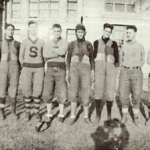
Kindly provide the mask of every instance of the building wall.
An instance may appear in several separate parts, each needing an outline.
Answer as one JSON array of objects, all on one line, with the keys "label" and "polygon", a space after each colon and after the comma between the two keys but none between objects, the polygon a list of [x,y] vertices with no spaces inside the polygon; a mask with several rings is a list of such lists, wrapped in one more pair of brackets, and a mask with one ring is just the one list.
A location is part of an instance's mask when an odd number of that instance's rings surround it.
[{"label": "building wall", "polygon": [[[62,35],[65,39],[67,36],[67,29],[74,29],[77,23],[80,23],[81,16],[83,16],[83,23],[86,27],[87,31],[86,39],[92,42],[97,39],[101,38],[102,35],[103,25],[105,22],[117,25],[136,25],[138,29],[137,36],[137,40],[144,45],[146,56],[147,58],[147,52],[149,51],[150,47],[149,36],[150,38],[150,27],[149,10],[145,10],[141,12],[139,11],[136,13],[132,12],[132,13],[123,12],[125,13],[119,12],[107,12],[105,8],[105,0],[80,0],[77,1],[77,15],[69,18],[67,16],[67,9],[68,7],[67,0],[59,0],[59,17],[55,18],[56,17],[48,18],[29,18],[29,0],[19,0],[21,1],[20,8],[20,18],[15,18],[17,19],[12,18],[12,1],[9,1],[7,5],[7,22],[9,23],[13,23],[15,26],[17,30],[18,28],[16,35],[17,39],[21,41],[27,37],[27,24],[29,20],[37,20],[37,21],[39,25],[39,37],[44,38],[45,40],[50,37],[51,29],[52,25],[55,23],[59,23],[62,25],[63,31],[63,35]],[[150,68],[146,63],[143,68],[145,78],[146,77],[147,77]],[[69,41],[74,39],[76,35],[70,35],[68,41]],[[114,36],[116,31],[113,31],[112,37],[115,41],[115,36]],[[71,31],[72,34],[75,32]],[[141,8],[137,6],[136,8]],[[107,1],[112,1],[110,0],[106,0]],[[139,6],[139,1],[138,4]]]}]

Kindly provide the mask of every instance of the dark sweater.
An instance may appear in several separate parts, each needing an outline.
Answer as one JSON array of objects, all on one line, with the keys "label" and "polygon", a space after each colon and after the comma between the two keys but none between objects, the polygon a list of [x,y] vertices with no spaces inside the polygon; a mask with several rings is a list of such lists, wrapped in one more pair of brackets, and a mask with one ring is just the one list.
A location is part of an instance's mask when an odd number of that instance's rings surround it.
[{"label": "dark sweater", "polygon": [[[19,55],[20,47],[21,43],[17,41],[14,42],[14,46],[18,51],[18,57],[19,59]],[[11,38],[13,39],[4,39],[7,41],[9,49],[11,47],[12,43],[12,41],[15,39]],[[3,40],[2,42],[1,40],[0,45],[0,62],[1,60],[2,52],[1,48]]]},{"label": "dark sweater", "polygon": [[[117,44],[114,40],[113,43],[111,46],[114,50],[114,53],[115,63],[119,63],[119,53]],[[93,46],[94,44],[94,58],[96,58],[98,51],[98,49],[99,43],[97,39],[96,42],[95,40]],[[109,41],[109,38],[104,39],[102,36],[102,40],[103,40],[105,44]]]},{"label": "dark sweater", "polygon": [[[66,66],[68,71],[70,69],[71,57],[75,55],[77,55],[79,58],[79,62],[83,63],[82,62],[82,59],[85,54],[88,58],[89,56],[89,61],[91,66],[91,70],[94,70],[94,61],[93,52],[93,48],[91,43],[83,39],[83,40],[78,41],[80,40],[72,41],[69,45],[69,46],[67,58],[67,62]],[[78,47],[78,49],[74,48],[77,47]]]}]

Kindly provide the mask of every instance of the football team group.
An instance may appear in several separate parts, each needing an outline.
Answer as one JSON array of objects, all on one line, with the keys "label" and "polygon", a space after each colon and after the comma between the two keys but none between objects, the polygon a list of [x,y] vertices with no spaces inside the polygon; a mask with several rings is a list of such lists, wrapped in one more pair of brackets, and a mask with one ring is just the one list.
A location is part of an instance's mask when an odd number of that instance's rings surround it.
[{"label": "football team group", "polygon": [[[87,30],[83,24],[77,24],[75,28],[76,40],[69,43],[67,40],[61,37],[62,29],[60,24],[54,24],[52,27],[54,38],[45,42],[38,37],[38,23],[35,21],[28,21],[28,38],[21,43],[17,41],[13,38],[15,27],[11,24],[7,24],[5,28],[5,39],[1,42],[0,49],[0,104],[1,118],[3,121],[6,117],[5,106],[7,95],[10,97],[12,109],[12,114],[15,120],[19,118],[16,111],[17,95],[19,80],[20,78],[22,84],[21,88],[26,110],[25,120],[28,121],[31,119],[31,104],[34,104],[35,119],[38,121],[42,120],[39,112],[42,100],[46,104],[47,110],[45,122],[50,122],[53,117],[52,110],[53,98],[56,96],[59,104],[59,113],[58,117],[60,122],[64,122],[64,105],[67,100],[71,102],[71,115],[69,120],[69,124],[72,125],[76,122],[76,112],[78,96],[79,94],[84,111],[84,121],[87,125],[93,123],[89,118],[89,110],[90,98],[91,84],[94,84],[94,95],[96,114],[95,118],[97,123],[101,120],[101,111],[105,104],[107,109],[107,119],[110,120],[112,119],[111,115],[113,103],[115,96],[116,80],[118,69],[116,68],[120,67],[119,80],[119,97],[122,107],[122,124],[125,124],[127,120],[128,109],[131,102],[134,116],[134,121],[135,125],[139,126],[139,109],[141,101],[142,88],[143,84],[143,78],[142,67],[145,62],[145,54],[143,46],[136,41],[137,30],[136,26],[127,26],[126,30],[127,40],[122,46],[119,53],[118,47],[116,42],[110,39],[110,36],[113,30],[113,25],[107,23],[103,25],[103,34],[100,39],[94,41],[93,45],[85,39]],[[150,64],[150,53],[147,59],[147,63]]]}]

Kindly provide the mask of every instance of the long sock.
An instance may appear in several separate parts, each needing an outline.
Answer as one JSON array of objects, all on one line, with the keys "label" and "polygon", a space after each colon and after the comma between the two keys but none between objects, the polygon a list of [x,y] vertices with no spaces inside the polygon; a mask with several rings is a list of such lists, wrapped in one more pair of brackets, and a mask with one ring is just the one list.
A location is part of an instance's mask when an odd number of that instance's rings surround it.
[{"label": "long sock", "polygon": [[4,108],[5,106],[6,98],[0,98],[0,108]]},{"label": "long sock", "polygon": [[134,117],[137,118],[139,113],[139,109],[137,109],[133,108]]},{"label": "long sock", "polygon": [[31,100],[32,99],[25,99],[25,104],[26,112],[30,112]]},{"label": "long sock", "polygon": [[4,113],[5,104],[6,100],[5,98],[0,98],[0,110],[3,117],[5,116]]},{"label": "long sock", "polygon": [[52,117],[53,116],[51,112],[52,108],[52,103],[47,103],[47,115],[48,117]]},{"label": "long sock", "polygon": [[75,118],[76,116],[76,114],[77,102],[72,102],[71,105],[71,118]]},{"label": "long sock", "polygon": [[12,113],[14,113],[15,115],[16,111],[16,98],[11,98],[12,108]]},{"label": "long sock", "polygon": [[102,111],[104,106],[106,102],[103,100],[101,99],[97,100],[96,98],[95,102],[96,102],[95,106],[96,104],[96,113],[97,117],[99,117],[100,119]]},{"label": "long sock", "polygon": [[84,118],[89,118],[89,107],[88,106],[84,106]]},{"label": "long sock", "polygon": [[41,101],[40,99],[34,99],[34,103],[35,113],[39,113],[39,112]]},{"label": "long sock", "polygon": [[99,119],[100,115],[100,100],[95,99],[95,103],[96,113],[96,117],[98,117]]},{"label": "long sock", "polygon": [[111,101],[107,101],[107,110],[108,120],[112,119],[111,118],[111,113],[113,102]]},{"label": "long sock", "polygon": [[60,113],[59,111],[59,117],[62,117],[63,119],[64,115],[64,104],[59,104],[59,109]]},{"label": "long sock", "polygon": [[122,108],[122,121],[123,125],[127,120],[128,110],[128,108]]}]

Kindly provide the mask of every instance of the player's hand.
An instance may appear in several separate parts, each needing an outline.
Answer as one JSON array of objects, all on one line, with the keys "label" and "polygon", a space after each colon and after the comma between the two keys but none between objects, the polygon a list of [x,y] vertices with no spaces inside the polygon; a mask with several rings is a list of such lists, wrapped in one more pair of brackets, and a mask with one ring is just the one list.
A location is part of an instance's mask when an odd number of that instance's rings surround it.
[{"label": "player's hand", "polygon": [[60,48],[57,46],[53,46],[53,48]]},{"label": "player's hand", "polygon": [[120,64],[116,63],[114,64],[116,68],[120,66],[118,65]]},{"label": "player's hand", "polygon": [[69,86],[70,82],[70,76],[68,70],[66,73],[66,78],[65,79],[67,83],[67,86]]},{"label": "player's hand", "polygon": [[94,70],[92,70],[91,75],[91,82],[93,83],[95,80]]}]

